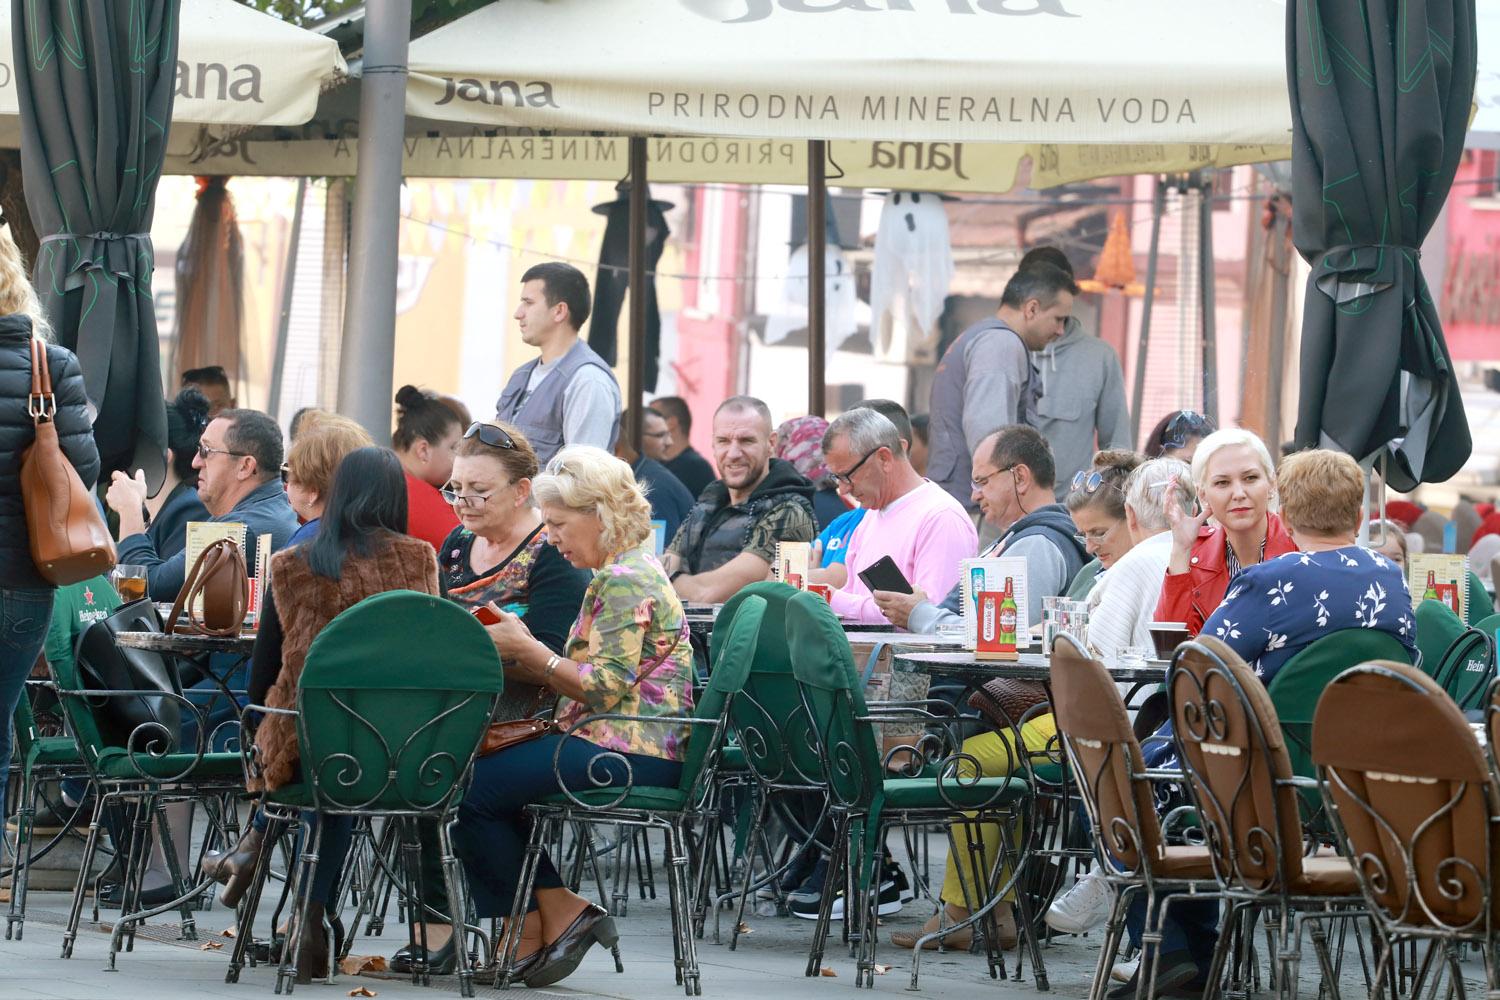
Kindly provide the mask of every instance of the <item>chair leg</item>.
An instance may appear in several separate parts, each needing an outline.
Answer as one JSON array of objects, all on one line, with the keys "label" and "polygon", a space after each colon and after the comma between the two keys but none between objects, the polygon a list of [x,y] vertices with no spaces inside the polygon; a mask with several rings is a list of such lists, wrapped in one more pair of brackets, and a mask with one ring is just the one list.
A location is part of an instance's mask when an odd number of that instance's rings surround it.
[{"label": "chair leg", "polygon": [[300,822],[303,844],[296,868],[295,880],[292,886],[293,912],[282,953],[282,960],[278,973],[275,991],[278,995],[293,992],[311,896],[312,883],[318,858],[323,824],[308,823],[305,819]]},{"label": "chair leg", "polygon": [[258,855],[250,885],[240,903],[237,916],[235,941],[225,979],[226,983],[237,983],[244,967],[253,941],[253,927],[269,872],[275,845],[286,829],[286,821],[269,816],[265,833],[265,845]]},{"label": "chair leg", "polygon": [[1114,958],[1118,951],[1125,931],[1124,920],[1129,901],[1139,888],[1134,886],[1129,886],[1116,893],[1106,927],[1106,932],[1087,1000],[1102,1000],[1109,983],[1109,977]]},{"label": "chair leg", "polygon": [[833,840],[828,867],[821,893],[820,905],[805,975],[809,977],[819,976],[825,952],[835,886],[839,877],[846,869],[849,859],[849,829],[851,825],[848,814],[840,814],[835,818]]},{"label": "chair leg", "polygon": [[438,825],[439,847],[450,911],[452,932],[457,962],[456,969],[459,979],[461,996],[474,997],[473,974],[465,941],[464,915],[467,907],[464,898],[460,893],[461,881],[458,862],[452,847],[450,829],[451,821],[439,820]]},{"label": "chair leg", "polygon": [[554,825],[560,829],[563,821],[536,814],[518,880],[511,913],[507,919],[497,953],[495,977],[495,986],[507,990],[512,984],[517,954],[539,863],[544,850],[545,839]]},{"label": "chair leg", "polygon": [[[100,818],[117,797],[119,793],[111,791],[100,795],[90,826],[78,875],[62,946],[61,958],[66,959],[71,957],[81,918],[84,898],[100,836]],[[97,903],[97,882],[96,878],[96,907]]]},{"label": "chair leg", "polygon": [[674,820],[664,831],[668,849],[666,859],[669,896],[674,938],[674,947],[677,970],[677,982],[684,987],[687,996],[701,995],[701,989],[689,914],[687,909],[686,884],[687,859],[685,838],[679,821]]},{"label": "chair leg", "polygon": [[[750,829],[746,841],[745,864],[745,875],[742,881],[734,927],[731,933],[730,951],[736,950],[740,929],[744,924],[746,907],[756,880],[754,876],[754,862],[755,846],[758,840],[764,845],[764,824],[768,803],[762,800],[752,817]],[[767,884],[771,884],[780,877],[775,871],[770,854],[765,853],[765,863],[769,873]],[[716,911],[716,944],[719,939],[718,932],[718,915]],[[794,848],[794,858],[799,852]]]},{"label": "chair leg", "polygon": [[33,828],[36,799],[39,793],[39,785],[31,767],[23,766],[18,810],[16,814],[17,830],[15,849],[12,859],[12,886],[6,925],[6,939],[22,940],[24,932],[25,904],[33,844]]}]

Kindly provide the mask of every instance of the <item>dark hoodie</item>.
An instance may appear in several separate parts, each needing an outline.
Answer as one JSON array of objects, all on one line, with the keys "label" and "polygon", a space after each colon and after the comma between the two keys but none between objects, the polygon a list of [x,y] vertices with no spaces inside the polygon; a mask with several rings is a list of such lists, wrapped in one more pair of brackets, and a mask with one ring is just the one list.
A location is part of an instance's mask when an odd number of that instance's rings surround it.
[{"label": "dark hoodie", "polygon": [[679,554],[685,572],[692,574],[711,572],[747,550],[773,564],[776,541],[813,541],[816,531],[812,501],[814,485],[785,460],[771,458],[767,475],[743,504],[730,504],[728,489],[720,479],[708,484],[686,518],[668,550]]}]

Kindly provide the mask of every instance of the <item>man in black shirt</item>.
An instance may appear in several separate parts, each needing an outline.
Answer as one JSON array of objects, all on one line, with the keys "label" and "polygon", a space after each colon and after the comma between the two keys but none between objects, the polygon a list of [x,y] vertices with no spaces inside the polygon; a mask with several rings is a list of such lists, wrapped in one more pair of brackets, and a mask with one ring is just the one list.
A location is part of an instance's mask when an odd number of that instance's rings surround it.
[{"label": "man in black shirt", "polygon": [[695,499],[706,486],[716,479],[713,466],[689,444],[693,417],[686,403],[681,397],[671,396],[657,399],[650,404],[650,409],[661,415],[672,438],[664,447],[659,461],[682,482]]}]

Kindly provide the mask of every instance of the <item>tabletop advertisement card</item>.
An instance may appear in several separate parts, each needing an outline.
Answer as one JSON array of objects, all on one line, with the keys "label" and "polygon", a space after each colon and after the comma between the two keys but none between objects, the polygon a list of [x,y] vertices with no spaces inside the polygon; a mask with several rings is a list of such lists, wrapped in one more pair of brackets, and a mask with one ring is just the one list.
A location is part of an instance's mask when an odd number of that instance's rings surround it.
[{"label": "tabletop advertisement card", "polygon": [[[1006,579],[1011,579],[1018,623],[1029,622],[1028,609],[1027,561],[1020,557],[967,558],[961,562],[961,608],[964,627],[965,649],[974,650],[978,641],[979,594],[988,591],[999,593],[1004,591]],[[1024,649],[1031,645],[1032,637],[1028,629],[1023,626],[1017,630],[1017,648]]]},{"label": "tabletop advertisement card", "polygon": [[775,573],[777,579],[800,590],[807,588],[811,557],[811,543],[783,541],[777,543]]},{"label": "tabletop advertisement card", "polygon": [[[244,551],[247,529],[245,523],[235,522],[221,522],[193,521],[186,525],[185,572],[190,573],[202,552],[212,543],[225,538],[232,540]],[[202,615],[201,598],[194,608],[197,614]]]},{"label": "tabletop advertisement card", "polygon": [[1468,561],[1466,556],[1461,554],[1414,553],[1408,559],[1408,584],[1414,607],[1425,599],[1440,600],[1451,608],[1462,620],[1467,621],[1468,578]]}]

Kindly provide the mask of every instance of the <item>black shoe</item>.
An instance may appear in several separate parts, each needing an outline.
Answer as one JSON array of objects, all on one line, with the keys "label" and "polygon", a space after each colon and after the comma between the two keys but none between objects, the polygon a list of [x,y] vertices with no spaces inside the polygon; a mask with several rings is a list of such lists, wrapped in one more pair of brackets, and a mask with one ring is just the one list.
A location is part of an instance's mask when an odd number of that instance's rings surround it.
[{"label": "black shoe", "polygon": [[[165,904],[177,898],[179,894],[173,885],[169,884],[148,890],[141,890],[135,903],[140,910],[152,909]],[[123,887],[120,883],[116,882],[102,885],[99,894],[99,906],[104,909],[118,909],[122,906]]]},{"label": "black shoe", "polygon": [[[784,897],[798,890],[819,860],[820,856],[816,849],[804,849],[794,858],[782,874],[778,883],[780,891],[779,895]],[[778,892],[769,883],[757,889],[756,898],[760,900],[774,900],[778,898]]]},{"label": "black shoe", "polygon": [[[1202,995],[1206,981],[1206,975],[1188,951],[1177,951],[1157,957],[1156,990],[1155,997]],[[1150,966],[1143,961],[1127,983],[1113,985],[1106,994],[1106,1000],[1134,1000],[1140,976],[1150,976]]]},{"label": "black shoe", "polygon": [[545,954],[538,965],[522,979],[528,987],[537,988],[553,985],[572,974],[593,944],[599,943],[612,948],[618,943],[618,934],[613,920],[603,908],[591,903],[585,908],[568,928],[543,950]]},{"label": "black shoe", "polygon": [[435,950],[427,951],[419,944],[408,944],[393,955],[390,964],[391,970],[404,975],[412,974],[415,970],[418,957],[425,955],[427,973],[431,975],[447,976],[455,974],[457,963],[457,952],[455,946],[455,938],[451,933],[448,941],[441,947]]},{"label": "black shoe", "polygon": [[810,904],[815,908],[821,897],[828,867],[827,857],[819,857],[797,888],[787,893],[788,904]]},{"label": "black shoe", "polygon": [[[877,916],[891,916],[900,912],[905,901],[913,898],[905,883],[904,874],[899,882],[888,873],[883,873],[877,901]],[[789,904],[791,915],[808,920],[817,920],[821,900],[815,899],[810,901],[794,901]],[[830,909],[830,920],[841,921],[845,918],[845,901],[844,894],[841,890],[834,899]]]}]

